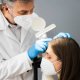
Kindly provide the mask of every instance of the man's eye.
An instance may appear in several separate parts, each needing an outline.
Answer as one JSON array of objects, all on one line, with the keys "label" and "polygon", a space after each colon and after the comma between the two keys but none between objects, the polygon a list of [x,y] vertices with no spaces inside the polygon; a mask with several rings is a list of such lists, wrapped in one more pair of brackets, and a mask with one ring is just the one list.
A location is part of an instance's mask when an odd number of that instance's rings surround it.
[{"label": "man's eye", "polygon": [[25,15],[29,13],[26,11],[24,12],[19,12],[20,15]]}]

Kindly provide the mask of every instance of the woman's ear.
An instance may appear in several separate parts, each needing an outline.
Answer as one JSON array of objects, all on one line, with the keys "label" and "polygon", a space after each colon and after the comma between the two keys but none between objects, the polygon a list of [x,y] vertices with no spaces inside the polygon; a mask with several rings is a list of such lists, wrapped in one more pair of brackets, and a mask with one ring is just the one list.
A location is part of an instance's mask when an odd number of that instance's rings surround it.
[{"label": "woman's ear", "polygon": [[54,65],[57,72],[59,72],[60,71],[62,66],[62,62],[59,60],[55,62]]}]

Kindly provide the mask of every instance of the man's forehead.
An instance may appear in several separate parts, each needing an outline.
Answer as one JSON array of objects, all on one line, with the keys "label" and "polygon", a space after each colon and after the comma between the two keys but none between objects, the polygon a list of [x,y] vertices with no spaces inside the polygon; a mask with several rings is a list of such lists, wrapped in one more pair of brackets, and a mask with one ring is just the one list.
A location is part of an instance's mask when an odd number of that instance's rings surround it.
[{"label": "man's forehead", "polygon": [[19,2],[20,3],[15,3],[13,4],[13,8],[17,11],[29,11],[34,9],[34,3],[32,2],[27,3],[23,3]]},{"label": "man's forehead", "polygon": [[24,6],[33,6],[34,4],[33,0],[32,2],[26,2],[19,0],[16,1],[11,5],[15,6],[19,6],[17,7]]},{"label": "man's forehead", "polygon": [[28,1],[26,0],[17,0],[13,3],[16,4],[14,3],[18,4],[22,4],[26,5],[27,4],[28,5],[29,3],[29,5],[34,3],[33,0]]}]

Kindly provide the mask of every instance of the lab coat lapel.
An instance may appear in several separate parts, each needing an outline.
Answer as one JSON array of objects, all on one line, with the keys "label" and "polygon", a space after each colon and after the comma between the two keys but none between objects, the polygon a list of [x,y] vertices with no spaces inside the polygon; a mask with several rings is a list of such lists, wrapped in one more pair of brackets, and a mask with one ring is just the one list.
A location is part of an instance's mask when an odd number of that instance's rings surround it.
[{"label": "lab coat lapel", "polygon": [[[37,39],[35,38],[35,31],[32,30],[30,27],[27,31],[26,29],[22,28],[22,30],[21,30],[21,46],[24,44],[25,44],[25,42],[26,42],[26,45],[30,45],[31,43],[34,43],[35,40]],[[27,42],[26,41],[27,41]]]},{"label": "lab coat lapel", "polygon": [[5,36],[6,35],[10,38],[18,43],[20,43],[16,37],[8,27],[7,28],[4,32],[5,32]]},{"label": "lab coat lapel", "polygon": [[24,40],[27,33],[26,29],[22,28],[21,31],[21,44],[22,44]]}]

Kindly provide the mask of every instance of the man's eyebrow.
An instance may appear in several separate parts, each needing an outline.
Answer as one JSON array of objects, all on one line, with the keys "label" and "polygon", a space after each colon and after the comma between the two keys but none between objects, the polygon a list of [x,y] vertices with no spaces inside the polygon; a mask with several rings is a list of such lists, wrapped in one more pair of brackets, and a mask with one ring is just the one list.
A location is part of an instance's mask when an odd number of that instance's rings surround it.
[{"label": "man's eyebrow", "polygon": [[[25,10],[21,9],[23,10],[19,10],[19,12],[22,11],[29,11],[29,10]],[[35,7],[34,5],[30,10],[33,10]]]},{"label": "man's eyebrow", "polygon": [[18,11],[18,13],[28,13],[28,11],[26,10],[21,10],[23,11]]}]

